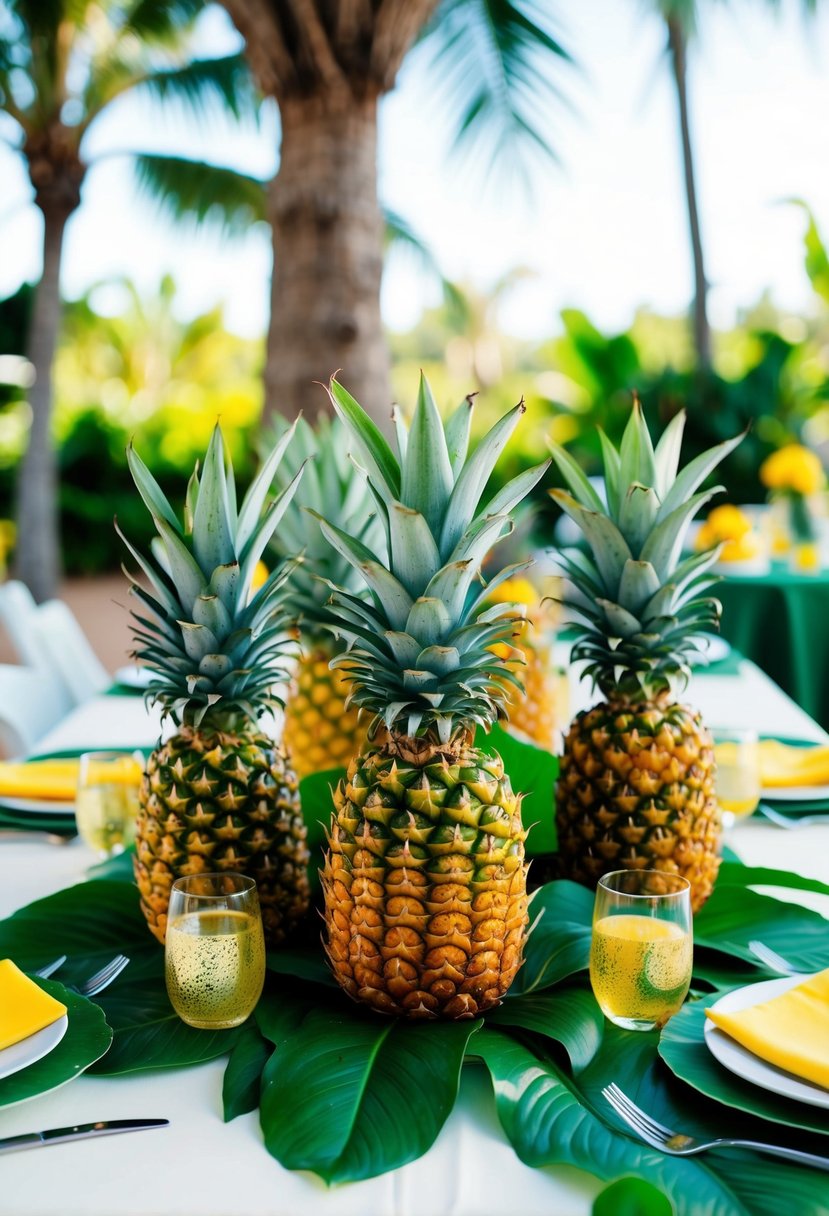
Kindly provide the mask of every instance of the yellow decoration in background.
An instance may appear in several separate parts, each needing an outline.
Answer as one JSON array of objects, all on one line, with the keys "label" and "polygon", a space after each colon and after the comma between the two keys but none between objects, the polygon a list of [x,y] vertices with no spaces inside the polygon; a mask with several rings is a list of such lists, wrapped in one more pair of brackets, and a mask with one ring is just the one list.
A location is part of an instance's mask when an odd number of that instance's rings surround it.
[{"label": "yellow decoration in background", "polygon": [[44,991],[9,959],[0,960],[0,1050],[20,1042],[57,1021],[66,1013],[66,1006]]},{"label": "yellow decoration in background", "polygon": [[792,786],[808,786],[829,784],[829,745],[797,747],[769,739],[759,741],[761,783],[764,788],[769,789]]},{"label": "yellow decoration in background", "polygon": [[789,444],[770,455],[762,464],[759,471],[760,479],[765,486],[772,490],[787,491],[807,496],[817,493],[825,484],[825,473],[819,457],[811,450],[800,444]]},{"label": "yellow decoration in background", "polygon": [[738,507],[732,504],[723,504],[712,510],[698,531],[694,548],[700,551],[709,549],[719,544],[723,545],[719,560],[725,562],[735,562],[755,559],[762,555],[763,546],[760,536],[754,531],[750,518]]}]

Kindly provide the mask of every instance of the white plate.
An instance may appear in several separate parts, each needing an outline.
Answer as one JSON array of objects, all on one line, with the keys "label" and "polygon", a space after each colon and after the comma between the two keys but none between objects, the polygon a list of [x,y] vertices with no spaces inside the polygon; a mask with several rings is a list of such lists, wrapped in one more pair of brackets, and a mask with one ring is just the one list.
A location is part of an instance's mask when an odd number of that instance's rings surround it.
[{"label": "white plate", "polygon": [[56,815],[73,815],[75,810],[74,800],[38,799],[0,796],[0,812],[4,809],[29,813],[40,813]]},{"label": "white plate", "polygon": [[[721,1064],[744,1080],[776,1094],[829,1110],[829,1090],[800,1078],[765,1061],[738,1043],[706,1018],[704,1033],[706,1046]],[[731,992],[722,997],[712,1008],[725,1012],[736,1012],[780,995],[808,978],[802,975],[758,982]]]},{"label": "white plate", "polygon": [[154,678],[154,673],[147,668],[134,665],[118,668],[114,674],[115,682],[126,687],[143,690],[148,689]]},{"label": "white plate", "polygon": [[818,786],[797,786],[776,788],[767,786],[762,786],[762,796],[771,801],[778,801],[795,802],[811,800],[829,800],[829,785],[822,785]]},{"label": "white plate", "polygon": [[0,1078],[6,1077],[38,1061],[54,1049],[63,1038],[68,1028],[68,1016],[65,1014],[58,1020],[27,1038],[0,1051]]}]

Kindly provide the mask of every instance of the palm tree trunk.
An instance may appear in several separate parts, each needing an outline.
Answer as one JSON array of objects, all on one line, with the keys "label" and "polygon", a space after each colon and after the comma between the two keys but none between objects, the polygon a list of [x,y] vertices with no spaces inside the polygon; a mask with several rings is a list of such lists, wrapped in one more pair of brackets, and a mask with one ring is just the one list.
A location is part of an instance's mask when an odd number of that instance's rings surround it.
[{"label": "palm tree trunk", "polygon": [[28,446],[18,473],[16,503],[17,530],[15,575],[25,582],[38,602],[56,595],[60,571],[57,460],[51,432],[52,370],[61,317],[60,269],[64,230],[71,212],[58,206],[42,208],[44,227],[42,277],[36,291],[28,347],[28,356],[34,368],[35,380],[28,398],[32,416]]},{"label": "palm tree trunk", "polygon": [[268,192],[274,249],[271,312],[265,376],[266,412],[278,411],[293,417],[300,408],[310,421],[326,406],[325,392],[314,381],[325,382],[338,369],[347,388],[383,428],[390,424],[391,395],[388,354],[380,316],[380,288],[383,259],[383,225],[377,198],[377,94],[358,98],[341,91],[335,101],[323,95],[285,99],[280,105],[282,136],[280,169]]},{"label": "palm tree trunk", "polygon": [[695,288],[693,317],[694,321],[694,337],[699,366],[705,370],[711,366],[711,335],[707,312],[707,282],[705,274],[701,233],[690,132],[687,85],[687,40],[680,20],[677,16],[667,17],[668,40],[679,111],[685,186],[692,248]]}]

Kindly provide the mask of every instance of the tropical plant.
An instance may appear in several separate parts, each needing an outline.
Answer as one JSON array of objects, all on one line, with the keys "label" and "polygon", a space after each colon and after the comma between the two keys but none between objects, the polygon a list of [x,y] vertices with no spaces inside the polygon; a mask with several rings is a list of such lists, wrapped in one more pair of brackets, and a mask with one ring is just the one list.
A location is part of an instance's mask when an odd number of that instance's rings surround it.
[{"label": "tropical plant", "polygon": [[565,449],[553,444],[553,457],[569,491],[553,490],[553,497],[582,531],[590,553],[563,554],[560,560],[570,582],[563,598],[576,619],[573,661],[585,663],[585,675],[602,694],[603,702],[577,715],[565,738],[555,802],[559,849],[564,875],[593,886],[608,870],[649,868],[682,875],[690,881],[692,907],[697,911],[711,894],[720,863],[721,817],[716,795],[713,742],[698,713],[677,701],[690,676],[690,661],[703,651],[702,636],[717,626],[721,606],[709,593],[717,578],[709,572],[719,553],[717,548],[682,559],[682,544],[693,516],[722,486],[699,491],[699,487],[742,437],[726,440],[679,469],[685,415],[680,412],[664,431],[655,449],[636,400],[618,449],[601,433],[604,462],[604,495],[599,493]]},{"label": "tropical plant", "polygon": [[182,522],[134,448],[128,449],[129,471],[159,534],[151,556],[144,556],[124,538],[147,583],[131,578],[136,653],[152,674],[151,697],[177,729],[151,752],[141,789],[134,866],[143,911],[153,935],[164,942],[171,885],[181,875],[238,870],[256,879],[267,940],[276,944],[290,934],[307,909],[309,897],[307,832],[301,813],[297,779],[285,752],[260,721],[263,715],[284,705],[276,690],[287,678],[285,595],[292,564],[284,563],[254,589],[257,566],[300,481],[302,469],[271,502],[267,501],[274,475],[294,431],[289,428],[275,445],[237,510],[237,486],[216,424],[201,470],[197,464],[187,489]]},{"label": "tropical plant", "polygon": [[402,60],[418,39],[448,111],[456,118],[456,143],[475,152],[488,171],[494,159],[521,152],[550,152],[553,107],[558,95],[552,63],[569,58],[555,34],[548,6],[534,0],[382,0],[370,5],[348,0],[222,0],[246,40],[248,57],[259,88],[278,103],[281,123],[281,162],[267,197],[274,244],[274,268],[266,377],[266,407],[291,413],[300,407],[311,421],[324,403],[312,382],[327,379],[332,368],[341,368],[369,413],[386,427],[391,399],[387,350],[380,319],[379,295],[383,258],[383,223],[377,199],[377,102],[394,85]]},{"label": "tropical plant", "polygon": [[527,914],[526,872],[520,798],[511,788],[502,757],[484,742],[476,746],[475,730],[506,716],[510,689],[521,681],[495,646],[512,638],[523,617],[516,603],[487,603],[490,593],[527,562],[494,570],[487,584],[480,572],[487,551],[511,530],[512,511],[542,476],[546,463],[520,474],[490,499],[484,494],[491,472],[525,409],[515,405],[468,454],[472,402],[463,402],[444,424],[424,378],[410,430],[397,418],[397,456],[365,412],[337,381],[331,381],[331,398],[364,467],[385,533],[385,555],[379,555],[332,520],[319,521],[326,539],[360,574],[371,592],[365,601],[342,588],[334,591],[335,616],[328,628],[350,644],[334,661],[352,683],[351,700],[371,716],[367,742],[337,786],[323,881],[329,957],[337,980],[349,995],[383,1012],[415,1018],[467,1018],[499,1002],[520,966]]},{"label": "tropical plant", "polygon": [[[175,99],[201,117],[216,104],[238,117],[256,107],[249,74],[241,55],[202,59],[192,51],[194,22],[205,0],[0,0],[0,113],[5,117],[0,136],[23,156],[43,223],[43,274],[35,297],[28,347],[35,378],[30,394],[31,425],[27,450],[19,472],[17,488],[18,549],[17,571],[39,599],[54,595],[59,568],[56,462],[51,430],[53,360],[61,315],[59,278],[66,223],[81,203],[81,189],[91,165],[86,156],[87,134],[104,112],[128,91],[158,100]],[[145,167],[154,162],[159,177],[183,168],[173,157],[142,158]]]}]

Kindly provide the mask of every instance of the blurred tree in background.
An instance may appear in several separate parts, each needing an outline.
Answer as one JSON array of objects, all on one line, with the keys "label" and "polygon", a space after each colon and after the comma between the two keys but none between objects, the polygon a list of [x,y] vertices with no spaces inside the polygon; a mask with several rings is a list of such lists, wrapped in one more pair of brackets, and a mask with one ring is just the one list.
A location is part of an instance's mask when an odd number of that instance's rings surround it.
[{"label": "blurred tree in background", "polygon": [[388,425],[391,398],[388,351],[380,316],[380,288],[383,260],[383,224],[377,196],[377,112],[379,99],[394,85],[400,65],[414,43],[419,41],[433,71],[434,90],[444,98],[456,133],[456,144],[473,148],[483,169],[529,152],[550,155],[553,105],[558,99],[555,64],[569,59],[555,32],[549,5],[537,0],[375,0],[221,0],[246,40],[247,55],[260,90],[278,103],[281,125],[280,166],[268,194],[268,214],[273,231],[274,263],[265,381],[267,406],[292,416],[299,408],[311,419],[325,404],[315,384],[340,367],[352,393],[383,426]]},{"label": "blurred tree in background", "polygon": [[201,118],[216,101],[234,115],[250,109],[254,101],[248,73],[240,56],[204,60],[188,53],[194,22],[203,0],[0,0],[0,116],[5,117],[0,136],[23,156],[43,225],[43,273],[34,297],[27,351],[35,375],[28,398],[31,414],[29,438],[17,483],[17,572],[39,600],[55,594],[60,563],[57,520],[57,468],[52,436],[52,366],[61,318],[59,277],[66,224],[81,202],[81,188],[90,166],[84,153],[86,135],[100,115],[124,93],[141,91],[156,99],[176,98]]}]

